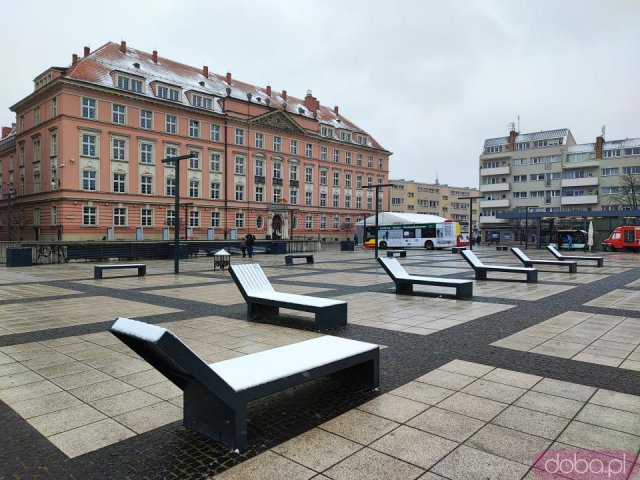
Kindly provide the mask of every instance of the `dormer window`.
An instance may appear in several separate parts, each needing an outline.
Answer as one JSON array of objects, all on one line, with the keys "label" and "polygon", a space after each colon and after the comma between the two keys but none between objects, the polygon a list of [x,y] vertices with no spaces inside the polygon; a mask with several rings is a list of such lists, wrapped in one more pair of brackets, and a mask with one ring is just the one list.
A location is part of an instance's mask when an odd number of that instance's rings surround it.
[{"label": "dormer window", "polygon": [[194,107],[204,108],[206,109],[213,110],[213,99],[211,98],[196,94],[193,94],[191,98],[191,102]]},{"label": "dormer window", "polygon": [[366,145],[368,144],[368,140],[367,136],[358,134],[357,137],[357,143],[361,145]]},{"label": "dormer window", "polygon": [[341,131],[340,133],[340,137],[342,141],[351,142],[351,133],[347,131]]},{"label": "dormer window", "polygon": [[116,84],[117,88],[124,90],[131,91],[137,93],[142,93],[142,80],[131,77],[119,74],[116,77]]},{"label": "dormer window", "polygon": [[180,101],[180,90],[175,88],[167,87],[169,86],[158,85],[157,90],[157,97],[174,101]]},{"label": "dormer window", "polygon": [[322,126],[321,129],[321,135],[325,137],[333,137],[333,128],[326,126]]}]

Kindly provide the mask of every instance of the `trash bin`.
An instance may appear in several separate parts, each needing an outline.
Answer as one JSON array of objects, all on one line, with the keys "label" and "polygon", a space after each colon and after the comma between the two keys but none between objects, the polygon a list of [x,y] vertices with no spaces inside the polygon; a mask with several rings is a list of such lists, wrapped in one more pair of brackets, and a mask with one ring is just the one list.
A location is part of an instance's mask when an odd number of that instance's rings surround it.
[{"label": "trash bin", "polygon": [[273,254],[285,254],[286,252],[286,242],[280,241],[272,241],[270,245],[270,253]]},{"label": "trash bin", "polygon": [[[188,258],[188,244],[187,244],[182,243],[178,245],[178,258],[180,259],[184,259]],[[175,248],[175,244],[171,244],[169,250],[169,258],[174,259],[175,257],[174,252]]]},{"label": "trash bin", "polygon": [[355,242],[353,241],[348,240],[346,241],[342,241],[340,242],[341,246],[341,251],[354,251],[355,247]]},{"label": "trash bin", "polygon": [[7,248],[6,253],[6,266],[11,267],[32,266],[32,248],[22,247],[20,248]]}]

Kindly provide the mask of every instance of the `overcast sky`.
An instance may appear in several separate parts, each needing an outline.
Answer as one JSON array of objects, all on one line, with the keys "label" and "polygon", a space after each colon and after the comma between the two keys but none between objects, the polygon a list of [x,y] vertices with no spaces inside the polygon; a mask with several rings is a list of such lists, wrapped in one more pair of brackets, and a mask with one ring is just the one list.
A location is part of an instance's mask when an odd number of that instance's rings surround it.
[{"label": "overcast sky", "polygon": [[198,67],[205,64],[215,73],[232,72],[234,78],[261,86],[270,85],[302,99],[309,88],[324,106],[339,106],[341,113],[372,135],[393,154],[390,163],[390,177],[432,182],[438,174],[440,182],[458,186],[478,186],[478,159],[484,139],[508,135],[508,124],[520,116],[521,133],[569,127],[578,143],[592,142],[605,124],[607,140],[640,136],[640,0],[515,1],[511,0],[458,1],[322,0],[216,1],[174,0],[44,1],[24,0],[17,2],[4,2],[0,10],[5,21],[1,27],[0,124],[9,125],[16,120],[9,107],[33,91],[33,78],[51,66],[69,66],[72,53],[81,54],[85,45],[94,49],[109,41],[126,40],[129,46]]}]

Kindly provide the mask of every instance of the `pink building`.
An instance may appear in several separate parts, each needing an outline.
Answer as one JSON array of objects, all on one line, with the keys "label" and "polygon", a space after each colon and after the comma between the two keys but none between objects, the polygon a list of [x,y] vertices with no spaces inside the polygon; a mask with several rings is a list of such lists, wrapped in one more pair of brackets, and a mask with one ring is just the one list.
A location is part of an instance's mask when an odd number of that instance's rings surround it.
[{"label": "pink building", "polygon": [[4,131],[0,146],[0,183],[2,190],[0,239],[8,239],[8,190],[14,190],[11,219],[14,239],[98,240],[106,236],[117,239],[135,239],[137,234],[147,240],[174,236],[168,232],[174,221],[175,165],[162,163],[161,159],[193,153],[195,158],[179,162],[181,227],[186,218],[189,238],[206,239],[215,233],[215,239],[228,238],[234,228],[239,236],[250,231],[258,238],[343,238],[353,236],[355,222],[374,210],[373,191],[362,186],[387,182],[390,152],[381,147],[372,136],[344,117],[337,107],[327,109],[309,91],[304,99],[234,80],[229,72],[224,77],[209,72],[208,67],[196,68],[127,47],[124,43],[109,43],[92,52],[85,46],[83,58],[74,55],[70,67],[51,67],[34,79],[35,91],[11,107],[17,119],[15,132]]}]

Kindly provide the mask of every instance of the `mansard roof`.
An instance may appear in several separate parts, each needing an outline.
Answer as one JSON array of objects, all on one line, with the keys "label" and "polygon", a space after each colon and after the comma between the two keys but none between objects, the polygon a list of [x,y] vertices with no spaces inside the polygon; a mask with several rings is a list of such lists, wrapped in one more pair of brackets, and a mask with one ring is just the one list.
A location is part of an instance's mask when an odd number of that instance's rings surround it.
[{"label": "mansard roof", "polygon": [[[566,139],[569,134],[569,130],[568,128],[554,130],[544,131],[522,134],[517,134],[515,143],[562,138],[563,140],[562,144],[566,145]],[[493,146],[508,145],[509,136],[490,139],[485,139],[484,148]]]}]

